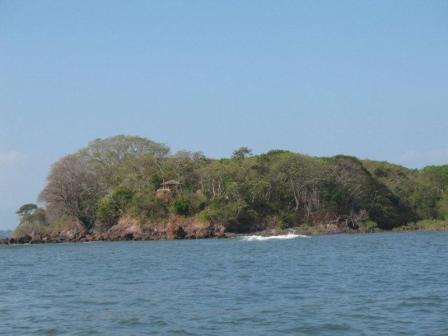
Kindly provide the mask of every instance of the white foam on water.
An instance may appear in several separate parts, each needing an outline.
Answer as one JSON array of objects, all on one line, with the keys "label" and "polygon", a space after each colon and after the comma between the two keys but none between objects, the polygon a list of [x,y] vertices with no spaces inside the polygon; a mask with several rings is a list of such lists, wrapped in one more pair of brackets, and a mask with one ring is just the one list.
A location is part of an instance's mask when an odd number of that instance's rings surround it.
[{"label": "white foam on water", "polygon": [[308,236],[299,234],[289,233],[284,235],[264,236],[257,235],[245,236],[241,238],[241,239],[245,241],[256,241],[277,240],[282,240],[300,238],[311,238]]}]

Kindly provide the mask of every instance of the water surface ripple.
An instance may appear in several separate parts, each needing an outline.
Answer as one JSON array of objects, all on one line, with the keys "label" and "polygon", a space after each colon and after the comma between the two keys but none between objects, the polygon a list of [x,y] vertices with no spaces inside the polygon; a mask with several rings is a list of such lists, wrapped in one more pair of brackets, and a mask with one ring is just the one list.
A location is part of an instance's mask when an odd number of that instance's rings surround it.
[{"label": "water surface ripple", "polygon": [[321,236],[304,239],[245,240],[241,239],[182,241],[117,242],[15,246],[0,246],[0,335],[322,335],[448,335],[448,233],[402,233],[396,234],[345,235]]}]

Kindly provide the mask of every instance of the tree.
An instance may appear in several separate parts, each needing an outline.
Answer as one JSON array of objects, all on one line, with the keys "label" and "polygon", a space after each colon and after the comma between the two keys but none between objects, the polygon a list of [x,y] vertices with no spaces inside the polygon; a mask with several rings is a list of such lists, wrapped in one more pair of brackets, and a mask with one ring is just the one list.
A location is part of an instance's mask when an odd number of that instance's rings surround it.
[{"label": "tree", "polygon": [[45,203],[50,216],[55,219],[67,215],[77,220],[85,229],[90,230],[94,224],[96,211],[96,204],[98,200],[105,192],[102,186],[99,182],[99,177],[91,165],[82,157],[78,154],[65,156],[54,164],[47,179],[47,184],[39,196],[39,199]]},{"label": "tree", "polygon": [[48,224],[46,216],[46,212],[44,208],[39,208],[36,204],[28,203],[21,206],[16,212],[19,217],[19,224],[15,230],[13,236],[22,237],[27,236],[31,237],[45,233],[48,228]]},{"label": "tree", "polygon": [[150,154],[161,157],[166,156],[169,152],[169,147],[164,144],[158,143],[142,137],[132,136],[119,135],[103,139],[97,139],[89,143],[89,145],[84,149],[80,151],[85,154],[90,158],[106,165],[115,165],[122,162],[129,157]]},{"label": "tree", "polygon": [[334,194],[337,195],[337,212],[346,216],[353,216],[363,211],[367,211],[369,218],[378,224],[381,229],[389,229],[417,219],[416,215],[406,204],[385,185],[378,180],[366,169],[361,161],[353,157],[339,155],[330,160],[333,166],[334,180],[336,187]]},{"label": "tree", "polygon": [[16,212],[17,216],[18,214],[20,218],[25,218],[31,216],[32,214],[38,207],[36,204],[30,203],[29,203],[22,205]]},{"label": "tree", "polygon": [[415,191],[412,196],[413,201],[418,212],[423,218],[433,218],[433,219],[445,217],[446,211],[446,205],[443,204],[446,202],[446,195],[448,191],[448,165],[442,166],[428,166],[420,171],[416,179],[417,184],[415,188]]},{"label": "tree", "polygon": [[252,154],[252,150],[247,147],[243,146],[233,151],[232,158],[237,160],[241,160],[244,159]]},{"label": "tree", "polygon": [[[331,223],[356,228],[361,221],[374,220],[381,229],[389,229],[420,218],[448,218],[448,166],[430,167],[420,170],[413,170],[383,162],[368,161],[346,156],[338,156],[331,158],[317,158],[281,150],[274,150],[254,157],[246,146],[234,151],[232,157],[218,160],[208,159],[200,152],[181,151],[169,156],[168,146],[144,138],[121,136],[95,140],[75,154],[66,156],[53,165],[46,185],[39,198],[45,203],[50,226],[55,222],[62,223],[66,218],[68,226],[78,221],[86,230],[106,230],[125,216],[133,216],[143,223],[164,223],[171,215],[202,218],[213,224],[219,224],[233,232],[247,232],[269,227],[273,222],[275,226],[289,227],[303,224]],[[22,222],[28,221],[41,211],[35,204],[27,204],[17,210]],[[168,180],[175,180],[176,188],[160,190]],[[61,226],[55,224],[55,229],[59,230]]]},{"label": "tree", "polygon": [[47,224],[46,220],[46,216],[45,209],[41,208],[39,208],[36,204],[30,203],[29,203],[22,205],[16,212],[19,217],[20,222],[20,225],[31,224],[43,225]]},{"label": "tree", "polygon": [[104,184],[109,185],[114,183],[113,179],[115,171],[125,162],[130,159],[147,155],[151,155],[155,158],[164,158],[169,152],[169,147],[165,145],[142,137],[119,135],[103,139],[97,139],[89,143],[87,147],[79,151],[79,155],[86,161],[90,162],[97,172],[98,176]]},{"label": "tree", "polygon": [[270,173],[272,182],[276,191],[276,195],[281,199],[280,203],[284,205],[289,205],[296,212],[303,212],[307,220],[313,210],[317,210],[320,206],[321,201],[320,196],[321,190],[320,185],[328,176],[323,162],[306,156],[288,152],[274,152],[273,154],[269,154],[271,159],[270,166]]},{"label": "tree", "polygon": [[132,192],[123,188],[117,188],[116,190],[100,199],[97,204],[97,221],[99,225],[102,229],[107,229],[116,224],[118,220],[125,212],[134,195]]}]

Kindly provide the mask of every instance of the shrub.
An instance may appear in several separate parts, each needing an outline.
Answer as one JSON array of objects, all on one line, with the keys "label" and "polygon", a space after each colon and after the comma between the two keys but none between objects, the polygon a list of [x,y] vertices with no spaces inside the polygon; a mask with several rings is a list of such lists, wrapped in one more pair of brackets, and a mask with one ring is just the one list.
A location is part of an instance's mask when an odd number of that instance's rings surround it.
[{"label": "shrub", "polygon": [[[256,222],[257,216],[256,212],[244,203],[238,202],[229,202],[225,203],[214,203],[202,211],[198,216],[200,220],[212,222],[212,223],[223,224],[229,232],[248,232],[255,229],[254,223]],[[260,227],[261,223],[259,223]]]},{"label": "shrub", "polygon": [[97,210],[96,214],[97,220],[96,227],[102,229],[107,229],[116,224],[118,220],[125,212],[133,196],[132,192],[125,189],[118,189],[100,199],[97,204]]},{"label": "shrub", "polygon": [[365,222],[361,222],[363,223],[359,224],[359,230],[362,232],[374,232],[379,230],[378,224],[376,222],[372,221],[367,221]]},{"label": "shrub", "polygon": [[160,199],[155,196],[154,192],[150,191],[145,191],[135,194],[130,204],[130,213],[138,217],[143,220],[152,220],[157,219],[166,218],[168,214],[168,210],[164,201]]},{"label": "shrub", "polygon": [[171,203],[169,207],[171,212],[179,215],[186,216],[191,214],[193,210],[192,202],[191,199],[181,196],[177,196]]}]

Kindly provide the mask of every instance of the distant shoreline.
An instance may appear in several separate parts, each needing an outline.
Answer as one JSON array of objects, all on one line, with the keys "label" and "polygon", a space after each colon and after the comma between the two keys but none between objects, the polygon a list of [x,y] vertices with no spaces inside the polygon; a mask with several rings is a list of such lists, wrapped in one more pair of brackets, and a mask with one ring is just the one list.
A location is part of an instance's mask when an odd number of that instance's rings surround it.
[{"label": "distant shoreline", "polygon": [[12,237],[13,233],[13,230],[0,230],[0,240],[3,239],[7,239],[11,237]]}]

